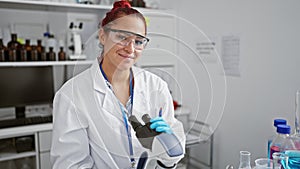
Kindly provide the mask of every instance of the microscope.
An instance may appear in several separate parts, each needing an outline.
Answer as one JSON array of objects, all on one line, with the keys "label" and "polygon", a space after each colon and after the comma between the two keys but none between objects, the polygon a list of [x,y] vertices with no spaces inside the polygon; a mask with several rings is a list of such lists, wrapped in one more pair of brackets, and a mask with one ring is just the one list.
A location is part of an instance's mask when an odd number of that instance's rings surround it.
[{"label": "microscope", "polygon": [[86,59],[86,55],[82,54],[83,46],[80,33],[82,31],[83,23],[81,22],[80,21],[79,25],[75,25],[72,21],[69,26],[69,28],[71,31],[71,35],[69,39],[70,41],[71,46],[69,46],[69,49],[73,52],[69,52],[69,59],[74,60],[81,60]]},{"label": "microscope", "polygon": [[161,169],[168,168],[173,169],[171,168],[176,168],[176,165],[179,161],[183,155],[184,151],[179,139],[173,134],[164,133],[160,133],[150,128],[150,118],[148,114],[142,115],[142,119],[146,125],[141,124],[134,115],[130,116],[129,120],[135,132],[138,139],[142,146],[149,151],[142,153],[138,162],[137,169],[155,169],[153,168]]}]

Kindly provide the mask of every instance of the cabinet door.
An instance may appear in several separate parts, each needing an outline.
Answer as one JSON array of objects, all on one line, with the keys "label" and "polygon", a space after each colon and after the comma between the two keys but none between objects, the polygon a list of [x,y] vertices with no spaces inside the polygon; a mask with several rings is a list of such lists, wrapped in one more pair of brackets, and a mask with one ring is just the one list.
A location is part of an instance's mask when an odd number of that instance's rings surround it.
[{"label": "cabinet door", "polygon": [[44,132],[39,132],[39,152],[45,152],[50,151],[52,138],[52,131],[46,131]]},{"label": "cabinet door", "polygon": [[45,153],[40,153],[40,168],[43,169],[51,169],[50,156],[50,152],[43,152]]}]

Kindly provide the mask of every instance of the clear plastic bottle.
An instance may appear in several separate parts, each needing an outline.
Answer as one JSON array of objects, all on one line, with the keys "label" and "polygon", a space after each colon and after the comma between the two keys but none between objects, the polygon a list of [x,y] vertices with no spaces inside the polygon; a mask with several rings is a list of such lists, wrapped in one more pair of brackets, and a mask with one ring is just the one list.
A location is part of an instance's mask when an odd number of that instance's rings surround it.
[{"label": "clear plastic bottle", "polygon": [[272,155],[274,152],[281,152],[282,148],[282,147],[284,143],[287,139],[289,137],[290,131],[290,126],[288,125],[283,125],[279,124],[281,125],[277,125],[277,135],[276,137],[272,142],[270,146],[270,153],[269,157],[272,159],[273,158]]},{"label": "clear plastic bottle", "polygon": [[250,165],[251,159],[251,153],[247,151],[240,151],[240,160],[238,169],[251,169],[251,163]]},{"label": "clear plastic bottle", "polygon": [[[277,134],[274,134],[268,138],[267,147],[268,145],[267,149],[267,153],[269,160],[270,158],[270,146],[273,140],[275,139],[276,135]],[[274,119],[273,124],[273,125],[277,130],[277,125],[282,124],[286,125],[287,123],[288,122],[284,119]]]}]

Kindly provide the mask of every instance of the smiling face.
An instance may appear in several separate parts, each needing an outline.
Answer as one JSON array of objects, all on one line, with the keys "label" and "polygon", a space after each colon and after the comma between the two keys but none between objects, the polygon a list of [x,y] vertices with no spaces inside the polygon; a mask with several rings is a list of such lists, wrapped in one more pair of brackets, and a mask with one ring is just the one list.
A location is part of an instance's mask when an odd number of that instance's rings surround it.
[{"label": "smiling face", "polygon": [[[142,38],[140,35],[145,36],[146,32],[144,21],[135,15],[128,15],[115,20],[111,24],[107,25],[108,29],[102,28],[99,32],[99,38],[100,42],[103,46],[103,62],[110,65],[119,70],[126,70],[130,68],[133,64],[137,62],[142,53],[142,50],[134,46],[137,46]],[[123,39],[128,43],[117,43],[116,38]],[[111,31],[112,30],[121,30],[124,31],[120,33]]]}]

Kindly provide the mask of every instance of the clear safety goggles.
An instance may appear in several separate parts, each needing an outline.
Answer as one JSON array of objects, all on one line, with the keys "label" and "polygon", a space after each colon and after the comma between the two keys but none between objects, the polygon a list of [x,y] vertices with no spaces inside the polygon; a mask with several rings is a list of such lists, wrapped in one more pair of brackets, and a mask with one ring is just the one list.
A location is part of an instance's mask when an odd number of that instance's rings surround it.
[{"label": "clear safety goggles", "polygon": [[109,36],[110,38],[113,42],[123,46],[127,46],[128,45],[132,42],[133,42],[134,48],[137,50],[143,50],[146,46],[149,41],[149,40],[147,37],[143,36],[142,35],[127,31],[123,30],[114,29],[108,28],[104,28],[105,31],[109,31]]}]

